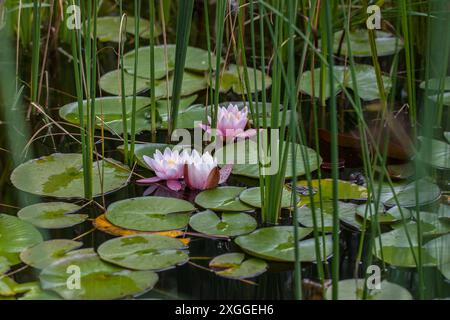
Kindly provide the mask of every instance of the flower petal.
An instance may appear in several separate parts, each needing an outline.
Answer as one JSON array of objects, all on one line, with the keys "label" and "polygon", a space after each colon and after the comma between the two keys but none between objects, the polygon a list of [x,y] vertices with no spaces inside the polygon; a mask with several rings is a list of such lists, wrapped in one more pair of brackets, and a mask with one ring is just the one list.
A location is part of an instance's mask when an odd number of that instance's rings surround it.
[{"label": "flower petal", "polygon": [[163,180],[159,177],[150,177],[152,178],[148,178],[137,180],[136,183],[144,185],[149,184],[155,183],[160,181]]}]

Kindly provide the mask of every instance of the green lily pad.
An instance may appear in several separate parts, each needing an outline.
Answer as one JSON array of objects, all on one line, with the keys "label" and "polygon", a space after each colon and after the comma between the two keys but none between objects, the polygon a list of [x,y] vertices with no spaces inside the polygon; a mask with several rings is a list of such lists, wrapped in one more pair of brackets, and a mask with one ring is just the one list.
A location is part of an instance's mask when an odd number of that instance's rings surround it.
[{"label": "green lily pad", "polygon": [[195,214],[190,218],[189,225],[198,232],[213,236],[216,235],[221,235],[231,237],[249,233],[256,229],[257,223],[253,217],[245,213],[222,213],[220,218],[214,211],[207,210],[202,212]]},{"label": "green lily pad", "polygon": [[70,227],[84,222],[88,218],[88,214],[78,214],[72,213],[81,210],[80,206],[71,203],[61,202],[52,202],[50,203],[40,203],[28,206],[20,210],[17,214],[19,218],[30,223],[39,228],[54,229]]},{"label": "green lily pad", "polygon": [[[235,239],[235,243],[247,253],[263,259],[284,262],[295,262],[294,251],[294,231],[292,226],[277,226],[273,227],[262,228],[255,231],[248,235],[239,236]],[[311,233],[312,229],[310,228],[298,228],[298,236],[299,240],[302,239]],[[304,259],[301,255],[300,260]],[[309,247],[310,243],[308,242],[307,246]],[[302,245],[300,241],[298,245]]]},{"label": "green lily pad", "polygon": [[446,222],[450,222],[450,205],[441,204],[439,208],[438,213],[439,219]]},{"label": "green lily pad", "polygon": [[[409,162],[408,163],[395,165],[387,165],[386,169],[387,169],[389,176],[394,179],[407,179],[412,177],[415,173],[415,168],[413,163]],[[377,170],[381,172],[381,169],[380,171],[378,167]]]},{"label": "green lily pad", "polygon": [[[397,193],[397,199],[400,206],[407,208],[411,208],[416,206],[416,183],[418,187],[418,205],[421,206],[432,203],[439,199],[441,195],[441,192],[438,186],[424,179],[422,179],[416,182],[414,181],[408,184],[402,189]],[[392,197],[384,201],[384,205],[390,207],[396,205],[394,197]]]},{"label": "green lily pad", "polygon": [[114,264],[128,269],[139,270],[148,270],[159,271],[168,269],[186,263],[189,259],[185,245],[178,239],[160,235],[153,235],[144,234],[115,238],[103,243],[98,249],[98,253],[101,259]]},{"label": "green lily pad", "polygon": [[[62,300],[62,298],[57,294],[51,291],[47,291],[43,290],[38,282],[34,282],[27,284],[26,292],[17,300]],[[17,286],[16,289],[17,291]]]},{"label": "green lily pad", "polygon": [[[322,211],[320,208],[320,203],[315,203],[316,223],[319,231],[322,231],[322,220],[323,222],[323,232],[331,232],[333,227],[333,203],[330,201],[323,201]],[[298,209],[298,220],[303,226],[311,228],[313,227],[313,212],[310,206],[306,206]],[[339,215],[341,220],[348,216],[355,215],[356,205],[350,203],[338,202],[339,210]]]},{"label": "green lily pad", "polygon": [[[119,69],[105,73],[101,76],[99,80],[99,87],[107,93],[114,95],[121,96],[121,73]],[[124,71],[124,95],[128,96],[133,95],[134,87],[134,76]],[[149,80],[141,77],[136,77],[136,94],[140,93],[150,88]]]},{"label": "green lily pad", "polygon": [[[232,89],[235,93],[239,94],[243,94],[247,93],[245,82],[244,67],[232,64],[225,70],[220,70],[220,84],[219,88],[220,92],[225,93]],[[249,83],[249,89],[250,93],[268,89],[271,85],[271,78],[259,70],[247,67],[247,71]],[[212,76],[212,82],[211,87],[215,89],[215,76]],[[262,79],[264,76],[264,83],[265,87],[262,88],[263,83]],[[257,87],[255,87],[255,79],[256,81]]]},{"label": "green lily pad", "polygon": [[5,214],[0,214],[0,257],[4,257],[3,262],[7,267],[20,263],[19,254],[26,249],[42,242],[43,240],[42,236],[38,230],[31,224],[16,217]]},{"label": "green lily pad", "polygon": [[[403,47],[403,41],[400,39],[389,33],[381,31],[376,31],[375,36],[375,41],[377,49],[377,56],[385,56],[392,55],[400,51]],[[350,32],[350,37],[349,37],[352,53],[356,57],[370,57],[372,56],[368,32],[366,29],[361,29]],[[344,29],[334,33],[333,51],[337,54],[340,47],[340,54],[344,56],[348,55],[346,37],[341,41]]]},{"label": "green lily pad", "polygon": [[[23,191],[42,196],[49,196],[59,198],[84,198],[83,163],[82,154],[64,154],[57,153],[32,160],[18,166],[11,174],[11,180],[14,186]],[[112,159],[105,159],[93,163],[93,192],[94,196],[114,191],[127,185],[129,176],[129,169],[122,164]],[[104,177],[100,177],[98,168],[103,166]]]},{"label": "green lily pad", "polygon": [[[380,235],[382,246],[382,251],[379,245],[379,241],[378,237],[374,240],[375,245],[374,252],[375,256],[386,263],[395,266],[409,268],[416,268],[416,263],[414,257],[418,258],[419,249],[418,245],[417,228],[416,223],[410,222],[405,226]],[[422,250],[422,262],[424,266],[435,266],[437,261],[424,250]],[[411,240],[412,248],[409,244],[406,231],[409,235]]]},{"label": "green lily pad", "polygon": [[215,273],[219,276],[231,279],[240,279],[253,278],[260,275],[266,271],[268,267],[267,263],[263,260],[259,259],[251,258],[244,261],[245,255],[241,253],[229,253],[218,256],[211,260],[209,266],[214,269]]},{"label": "green lily pad", "polygon": [[450,280],[450,234],[448,234],[435,239],[430,241],[425,245],[425,249],[428,254],[434,258],[437,262],[437,266],[446,279]]},{"label": "green lily pad", "polygon": [[75,241],[66,239],[55,239],[43,242],[36,245],[27,249],[20,254],[20,259],[25,263],[33,267],[38,269],[42,269],[46,267],[59,259],[66,257],[68,253],[82,246],[82,242]]},{"label": "green lily pad", "polygon": [[[175,61],[175,45],[167,45],[166,49],[164,45],[154,47],[154,52],[155,78],[159,79],[165,76],[166,74],[174,69]],[[199,48],[189,47],[188,46],[186,56],[185,69],[201,72],[208,71],[209,69],[208,56],[209,55],[207,51]],[[137,75],[144,78],[150,78],[150,47],[141,47],[138,51],[138,60]],[[126,71],[131,74],[134,74],[135,55],[135,51],[133,50],[124,55],[124,66]],[[212,61],[215,61],[215,56],[211,54]],[[213,62],[212,66],[214,70],[215,65]],[[166,55],[166,50],[167,52],[167,58]]]},{"label": "green lily pad", "polygon": [[450,77],[446,77],[442,79],[437,78],[429,79],[428,81],[424,81],[420,83],[420,87],[421,89],[425,89],[426,87],[426,82],[428,82],[428,89],[431,90],[436,91],[440,91],[441,89],[441,85],[443,85],[443,91],[450,91]]},{"label": "green lily pad", "polygon": [[[256,141],[250,140],[241,140],[234,144],[228,144],[216,151],[215,156],[218,160],[219,164],[234,163],[232,173],[236,175],[244,176],[256,179],[259,179],[259,167],[258,163],[267,164],[267,168],[262,168],[262,173],[266,175],[271,175],[275,174],[280,170],[281,164],[275,160],[272,161],[269,156],[265,156],[262,152],[258,158],[258,146]],[[303,176],[306,172],[305,165],[301,156],[302,148],[309,160],[310,168],[311,172],[318,169],[322,161],[322,160],[319,156],[319,163],[317,163],[317,154],[313,149],[297,144],[296,157],[296,166],[297,176]],[[292,178],[292,165],[293,157],[291,144],[288,148],[287,164],[285,174],[285,178]],[[278,150],[274,154],[280,154],[282,150]]]},{"label": "green lily pad", "polygon": [[[96,115],[97,119],[96,124],[99,128],[103,125],[106,130],[114,134],[123,134],[122,106],[121,97],[104,97],[102,98],[96,98]],[[150,107],[150,99],[145,97],[136,97],[136,132],[139,133],[145,130],[151,130]],[[78,104],[77,102],[73,102],[62,107],[59,111],[60,117],[71,123],[79,125],[80,123],[79,119]],[[126,97],[125,100],[127,119],[127,128],[129,134],[131,131],[131,117],[133,97]],[[83,101],[84,106],[83,110],[85,114],[85,124],[87,120],[87,109],[86,107],[87,101]]]},{"label": "green lily pad", "polygon": [[429,98],[436,103],[440,102],[444,105],[446,106],[450,106],[450,92],[445,92],[441,94],[431,95],[430,94]]},{"label": "green lily pad", "polygon": [[444,132],[444,136],[446,139],[449,144],[450,142],[450,132]]},{"label": "green lily pad", "polygon": [[9,270],[11,266],[11,262],[4,256],[0,256],[0,275],[7,272]]},{"label": "green lily pad", "polygon": [[106,218],[115,225],[127,229],[151,232],[164,231],[185,228],[189,220],[189,213],[196,209],[190,202],[184,200],[173,198],[149,196],[150,197],[141,197],[122,200],[114,203],[109,206],[106,213]]},{"label": "green lily pad", "polygon": [[[367,289],[367,300],[412,300],[413,298],[410,292],[406,289],[394,283],[383,280],[380,284],[380,289]],[[338,300],[363,300],[364,283],[365,279],[348,279],[339,281]],[[325,296],[327,300],[332,300],[332,285],[326,291]]]},{"label": "green lily pad", "polygon": [[427,150],[426,154],[421,156],[423,161],[427,163],[436,168],[440,169],[449,170],[450,168],[450,144],[443,141],[422,137],[418,137],[422,145],[427,145]]},{"label": "green lily pad", "polygon": [[[250,188],[245,190],[239,195],[239,199],[243,202],[253,207],[260,208],[262,207],[261,194],[260,187],[253,187],[255,188]],[[287,189],[283,189],[282,195],[281,206],[283,208],[288,208],[292,206],[291,196],[291,192]]]},{"label": "green lily pad", "polygon": [[370,221],[377,215],[377,221],[382,224],[386,223],[393,223],[404,220],[406,221],[410,219],[411,215],[411,211],[405,208],[399,209],[399,207],[395,206],[385,212],[383,205],[380,204],[378,210],[375,207],[374,202],[369,204],[365,204],[361,205],[356,208],[356,212],[363,220],[365,216],[367,220]]},{"label": "green lily pad", "polygon": [[194,202],[203,208],[212,210],[217,211],[247,211],[255,209],[249,206],[238,199],[241,192],[246,189],[243,187],[225,186],[223,187],[219,187],[203,191],[197,195]]},{"label": "green lily pad", "polygon": [[[95,253],[93,254],[81,254],[61,259],[47,267],[42,271],[39,277],[43,289],[54,291],[67,300],[103,300],[123,298],[129,296],[135,296],[151,290],[158,280],[158,275],[151,271],[133,271],[124,269],[102,261]],[[72,266],[78,267],[80,278],[80,289],[75,289],[67,285],[70,284],[76,286],[76,281],[72,281],[78,270]],[[71,266],[74,271],[73,273],[67,272]]]},{"label": "green lily pad", "polygon": [[[367,190],[365,187],[346,181],[338,180],[338,200],[363,200],[367,199]],[[314,193],[313,198],[313,202],[320,202],[320,197],[319,190],[322,196],[322,200],[332,200],[333,194],[333,179],[328,179],[315,180],[311,180],[311,184]],[[308,180],[297,181],[297,189],[304,190],[305,194],[301,199],[300,205],[304,205],[310,203],[310,196],[308,193]]]},{"label": "green lily pad", "polygon": [[[355,70],[357,87],[359,97],[366,101],[370,101],[380,99],[379,92],[376,83],[376,74],[373,66],[360,64],[354,66]],[[350,69],[343,66],[335,66],[334,73],[337,80],[334,85],[335,87],[333,92],[337,95],[341,90],[343,86],[353,90],[354,83],[353,83]],[[311,96],[313,92],[311,75],[311,71],[307,71],[302,74],[300,85],[300,89],[305,93]],[[320,96],[320,78],[321,71],[319,67],[314,70],[314,96],[318,99]],[[390,78],[386,76],[382,76],[386,92],[389,93],[392,86],[392,82]],[[329,98],[331,92],[328,81],[325,81],[325,99]]]},{"label": "green lily pad", "polygon": [[[428,212],[420,212],[421,228],[424,236],[433,238],[450,233],[450,222],[443,219],[440,213]],[[417,212],[412,209],[412,214],[414,217],[415,221],[418,221]],[[391,226],[391,227],[396,228],[402,228],[401,222]]]},{"label": "green lily pad", "polygon": [[[97,17],[97,39],[102,42],[120,42],[120,34],[121,16],[105,16],[103,17]],[[147,20],[141,18],[139,22],[139,35],[141,38],[150,39],[150,22]],[[123,26],[127,33],[134,35],[135,33],[135,18],[127,16],[126,23],[127,24]],[[160,27],[156,24],[154,27],[154,37],[159,36],[162,32]]]}]

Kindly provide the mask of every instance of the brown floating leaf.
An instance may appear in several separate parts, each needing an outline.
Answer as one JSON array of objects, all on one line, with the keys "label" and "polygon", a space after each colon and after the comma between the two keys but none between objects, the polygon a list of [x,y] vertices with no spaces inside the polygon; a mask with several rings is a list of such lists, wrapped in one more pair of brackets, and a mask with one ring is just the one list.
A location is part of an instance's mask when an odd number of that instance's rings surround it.
[{"label": "brown floating leaf", "polygon": [[[145,232],[127,229],[122,228],[117,226],[113,224],[107,220],[104,213],[96,218],[93,222],[94,227],[101,231],[112,235],[119,236],[125,236],[141,234],[156,234],[176,238],[184,235],[184,232],[180,230],[175,230],[160,232]],[[179,240],[186,245],[188,245],[190,241],[190,238],[180,238]]]}]

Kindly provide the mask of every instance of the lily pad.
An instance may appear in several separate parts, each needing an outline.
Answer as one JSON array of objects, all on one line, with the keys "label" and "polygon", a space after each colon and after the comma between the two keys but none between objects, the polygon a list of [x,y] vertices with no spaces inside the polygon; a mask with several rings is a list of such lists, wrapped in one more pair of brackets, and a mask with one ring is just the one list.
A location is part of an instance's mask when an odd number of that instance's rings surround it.
[{"label": "lily pad", "polygon": [[429,98],[436,103],[441,102],[442,102],[442,104],[446,106],[450,106],[450,92],[444,92],[443,94],[431,95],[430,94]]},{"label": "lily pad", "polygon": [[[241,201],[253,207],[260,208],[262,207],[260,187],[253,187],[255,188],[250,188],[245,190],[241,193],[239,197]],[[283,189],[282,195],[281,206],[283,208],[288,208],[292,206],[291,197],[291,193],[288,189]]]},{"label": "lily pad", "polygon": [[62,300],[62,298],[57,294],[55,292],[42,290],[41,286],[38,282],[34,282],[28,285],[27,291],[17,300]]},{"label": "lily pad", "polygon": [[[416,264],[414,256],[417,258],[419,250],[418,244],[417,229],[416,223],[410,222],[405,226],[380,235],[382,246],[382,251],[379,245],[379,241],[378,236],[374,242],[375,244],[374,253],[378,259],[382,260],[386,263],[395,266],[409,268],[415,268]],[[424,250],[422,250],[422,260],[423,266],[435,266],[437,261]],[[409,244],[407,236],[407,231],[410,236],[412,247]]]},{"label": "lily pad", "polygon": [[[121,74],[120,70],[113,70],[102,75],[99,81],[99,85],[101,89],[107,93],[114,95],[121,96]],[[134,76],[124,71],[124,95],[128,96],[133,95],[134,87]],[[136,77],[136,94],[140,93],[150,88],[149,80],[141,77]]]},{"label": "lily pad", "polygon": [[[151,271],[133,271],[124,269],[102,261],[95,253],[93,254],[81,254],[61,259],[47,267],[42,271],[39,278],[43,289],[54,291],[67,300],[103,300],[123,298],[129,296],[135,296],[151,290],[158,280],[158,275]],[[78,269],[80,272],[80,289],[74,290],[69,284],[76,286],[76,281],[72,282],[73,276]],[[66,272],[72,267],[74,271],[71,273]]]},{"label": "lily pad", "polygon": [[[121,16],[105,16],[103,17],[97,17],[97,39],[102,42],[120,42],[120,32]],[[139,22],[139,35],[141,38],[150,39],[150,22],[147,20],[141,18]],[[135,17],[127,17],[126,22],[126,26],[124,25],[126,32],[135,35]],[[159,36],[162,32],[160,27],[156,24],[154,27],[154,37]]]},{"label": "lily pad", "polygon": [[245,255],[241,253],[229,253],[218,256],[211,260],[209,266],[214,269],[215,273],[220,276],[231,279],[240,279],[253,278],[263,273],[267,270],[268,266],[264,260],[252,258],[248,259],[244,261]]},{"label": "lily pad", "polygon": [[[155,77],[157,79],[163,78],[166,74],[174,69],[175,61],[175,45],[168,45],[166,46],[163,45],[154,47]],[[186,56],[185,69],[201,72],[208,71],[209,69],[208,56],[208,51],[198,48],[188,46]],[[138,51],[138,58],[137,75],[144,78],[150,78],[150,47],[141,47]],[[133,74],[135,73],[134,67],[135,59],[135,51],[133,50],[124,55],[124,66],[128,73]],[[215,61],[215,56],[211,54],[212,61]],[[213,62],[212,66],[214,70],[215,65]]]},{"label": "lily pad", "polygon": [[[321,211],[320,207],[320,203],[315,203],[316,223],[319,231],[322,231],[322,220],[323,222],[323,232],[331,232],[333,227],[333,203],[330,201],[323,201],[323,206]],[[311,228],[313,227],[313,212],[310,206],[306,206],[298,209],[298,220],[303,226]],[[346,222],[345,218],[352,215],[354,216],[355,214],[356,205],[350,203],[338,202],[339,214],[340,219]]]},{"label": "lily pad", "polygon": [[430,241],[425,245],[425,249],[428,254],[434,258],[437,262],[437,266],[446,279],[450,280],[450,234],[448,234],[435,239]]},{"label": "lily pad", "polygon": [[172,198],[150,196],[148,197],[140,197],[122,200],[114,203],[109,206],[106,213],[106,218],[113,224],[123,228],[141,231],[163,231],[183,228],[187,226],[189,219],[189,213],[195,210],[195,207],[188,201]]},{"label": "lily pad", "polygon": [[221,217],[212,211],[207,210],[202,212],[195,214],[190,218],[189,225],[198,232],[213,236],[216,235],[221,235],[231,237],[249,233],[256,229],[257,223],[253,217],[245,213],[222,213]]},{"label": "lily pad", "polygon": [[[295,262],[294,251],[294,231],[292,226],[276,226],[274,227],[261,228],[248,235],[240,236],[235,239],[236,244],[249,254],[263,259],[284,262]],[[311,233],[312,229],[310,228],[298,228],[298,235],[299,241]],[[311,243],[307,242],[307,247],[309,247]],[[303,259],[302,254],[299,259]],[[301,242],[298,243],[301,247]]]},{"label": "lily pad", "polygon": [[[272,154],[276,154],[277,159],[275,160],[270,159],[271,157],[260,152],[260,157],[258,157],[258,145],[256,141],[252,140],[241,140],[234,144],[228,144],[222,148],[216,151],[215,156],[220,164],[234,163],[232,174],[258,179],[259,177],[259,164],[267,164],[267,168],[262,168],[262,174],[267,175],[273,175],[279,172],[281,165],[279,161],[277,161],[281,151],[277,146]],[[317,154],[313,149],[297,144],[296,157],[296,166],[297,176],[303,176],[306,172],[305,165],[301,156],[302,148],[308,158],[311,172],[318,169],[322,161],[322,160],[319,156],[319,163],[317,163]],[[293,157],[291,144],[289,144],[288,149],[287,164],[285,174],[285,178],[292,178],[292,165]]]},{"label": "lily pad", "polygon": [[119,266],[135,270],[148,270],[159,271],[168,269],[185,263],[190,259],[186,251],[186,247],[179,239],[158,235],[146,235],[142,234],[116,238],[103,243],[98,249],[98,253],[101,259]]},{"label": "lily pad", "polygon": [[[67,257],[69,252],[76,249],[80,248],[82,246],[82,242],[64,239],[55,239],[43,242],[36,245],[27,249],[20,254],[20,259],[25,263],[33,267],[38,269],[42,269],[61,258]],[[92,249],[88,249],[92,252]]]},{"label": "lily pad", "polygon": [[422,137],[418,137],[421,142],[422,146],[425,145],[427,146],[427,150],[426,154],[421,156],[422,160],[434,167],[440,169],[446,170],[450,170],[450,144],[443,141]]},{"label": "lily pad", "polygon": [[[440,91],[441,89],[441,85],[443,85],[442,87],[443,91],[450,91],[450,77],[446,77],[442,79],[437,78],[429,79],[428,82],[428,89],[431,90],[436,91]],[[420,87],[421,89],[425,89],[426,87],[426,81],[424,81],[420,83]]]},{"label": "lily pad", "polygon": [[[367,199],[368,193],[366,188],[350,182],[341,180],[338,180],[338,200],[363,200]],[[328,179],[315,180],[311,180],[311,184],[314,193],[313,198],[313,202],[320,202],[320,197],[319,190],[322,196],[322,200],[332,200],[333,192],[333,179]],[[306,193],[301,199],[300,205],[302,205],[310,203],[310,196],[308,193],[308,180],[303,180],[297,182],[297,189],[304,190]]]},{"label": "lily pad", "polygon": [[[104,97],[102,98],[96,98],[96,124],[99,128],[103,125],[105,129],[115,134],[123,134],[122,106],[121,97]],[[151,129],[150,110],[150,99],[146,97],[136,97],[136,132],[139,133],[142,131]],[[59,111],[60,117],[71,123],[79,125],[80,124],[78,108],[78,102],[73,102],[62,107]],[[127,125],[128,133],[131,133],[131,127],[132,97],[126,97],[125,100],[127,119]],[[87,100],[83,101],[85,118],[84,121],[87,122]]]},{"label": "lily pad", "polygon": [[[379,92],[376,83],[376,74],[373,66],[360,64],[356,64],[354,67],[355,69],[358,94],[360,98],[366,101],[370,101],[380,99]],[[343,86],[353,90],[354,85],[352,78],[350,69],[343,66],[335,66],[334,73],[336,78],[334,92],[336,96],[341,90]],[[311,71],[307,71],[302,74],[300,85],[300,90],[311,96],[313,92],[311,75]],[[314,70],[314,96],[318,99],[320,96],[320,87],[321,71],[319,67]],[[386,76],[382,76],[386,92],[389,93],[392,86],[392,82],[390,78]],[[325,99],[329,99],[331,91],[327,80],[325,83]]]},{"label": "lily pad", "polygon": [[363,220],[365,216],[367,220],[370,221],[377,215],[377,221],[382,224],[394,223],[400,221],[405,220],[409,220],[411,216],[411,211],[405,208],[399,209],[399,207],[395,206],[385,212],[383,205],[379,205],[378,211],[375,207],[374,202],[369,204],[364,204],[356,208],[356,212]]},{"label": "lily pad", "polygon": [[[377,31],[375,35],[375,41],[377,49],[377,56],[385,56],[392,55],[399,51],[403,48],[403,41],[400,39],[389,33],[381,31]],[[361,29],[350,32],[350,42],[352,53],[355,57],[370,57],[372,56],[368,32],[367,30]],[[341,55],[348,55],[346,40],[346,35],[342,41],[343,30],[334,33],[334,41],[333,45],[334,53],[340,52]]]},{"label": "lily pad", "polygon": [[[416,206],[416,184],[418,188],[418,205],[421,206],[432,203],[438,200],[441,196],[441,192],[438,186],[430,182],[425,179],[420,179],[422,180],[412,182],[408,184],[402,189],[398,192],[396,196],[400,206],[407,208],[411,208]],[[384,201],[384,205],[390,207],[396,205],[396,202],[393,196],[392,197]]]},{"label": "lily pad", "polygon": [[[219,88],[220,92],[225,93],[231,90],[237,94],[243,94],[247,93],[245,82],[244,67],[232,64],[225,70],[220,70],[220,84]],[[249,83],[249,88],[250,93],[268,89],[271,85],[272,82],[270,77],[259,70],[247,67],[247,71]],[[211,86],[215,89],[215,76],[212,77],[213,82]],[[263,83],[261,82],[264,76],[264,86],[266,87],[262,88]],[[255,81],[256,79],[257,87],[255,87]]]},{"label": "lily pad", "polygon": [[0,214],[0,257],[3,257],[3,263],[9,267],[14,265],[20,263],[19,254],[26,249],[42,242],[43,240],[42,236],[38,230],[31,224],[16,217],[5,214]]},{"label": "lily pad", "polygon": [[51,229],[66,228],[82,223],[88,218],[88,214],[78,214],[72,213],[81,210],[80,206],[71,203],[61,202],[52,202],[50,203],[40,203],[28,206],[20,210],[17,214],[19,218],[30,223],[39,228]]},{"label": "lily pad", "polygon": [[[370,300],[412,300],[413,298],[410,292],[406,289],[394,283],[383,280],[380,284],[380,289],[368,289],[367,294],[368,292],[367,299]],[[364,283],[365,279],[348,279],[339,281],[338,300],[363,300]],[[326,291],[325,295],[327,300],[332,300],[332,285]]]},{"label": "lily pad", "polygon": [[[83,163],[82,154],[64,154],[57,153],[32,160],[18,166],[11,174],[11,180],[14,186],[23,191],[42,196],[49,196],[59,198],[84,198]],[[122,164],[112,159],[105,159],[93,163],[93,194],[96,196],[116,190],[123,187],[128,184],[129,169]],[[103,169],[104,177],[99,176],[99,167]]]},{"label": "lily pad", "polygon": [[238,199],[241,192],[246,189],[243,187],[225,186],[223,187],[219,187],[203,191],[197,195],[194,202],[203,208],[210,209],[216,211],[247,211],[255,209],[249,206]]}]

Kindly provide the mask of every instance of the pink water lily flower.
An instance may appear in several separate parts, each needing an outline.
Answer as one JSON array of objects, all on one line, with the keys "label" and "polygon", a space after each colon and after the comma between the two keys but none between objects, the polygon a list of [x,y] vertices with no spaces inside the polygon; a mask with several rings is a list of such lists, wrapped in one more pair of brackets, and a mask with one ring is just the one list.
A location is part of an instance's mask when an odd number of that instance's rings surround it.
[{"label": "pink water lily flower", "polygon": [[207,152],[201,155],[195,150],[193,150],[191,156],[184,166],[184,179],[186,184],[190,189],[197,190],[204,190],[213,188],[227,180],[231,172],[232,166],[230,165],[226,165],[221,169],[219,169],[216,159]]},{"label": "pink water lily flower", "polygon": [[156,177],[149,178],[138,180],[137,183],[142,184],[150,184],[165,180],[168,187],[172,190],[176,191],[180,190],[182,186],[179,180],[183,178],[184,172],[184,166],[190,154],[184,149],[181,153],[177,150],[171,150],[170,148],[166,148],[162,154],[158,149],[154,154],[153,158],[146,156],[143,157],[146,164],[156,173]]},{"label": "pink water lily flower", "polygon": [[[248,122],[248,108],[244,107],[241,111],[238,107],[239,106],[230,104],[227,108],[223,107],[219,107],[218,111],[217,120],[217,136],[224,141],[233,141],[237,138],[244,138],[253,136],[257,133],[255,129],[251,129],[245,130]],[[211,126],[212,124],[211,117],[208,116],[209,125],[201,125],[202,128],[207,132],[211,134]]]}]

